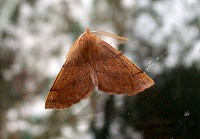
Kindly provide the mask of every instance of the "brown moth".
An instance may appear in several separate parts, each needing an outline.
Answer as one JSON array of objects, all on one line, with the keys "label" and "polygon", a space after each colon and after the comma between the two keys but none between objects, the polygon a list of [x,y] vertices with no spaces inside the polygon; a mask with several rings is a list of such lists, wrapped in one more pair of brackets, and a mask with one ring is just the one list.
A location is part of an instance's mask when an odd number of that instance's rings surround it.
[{"label": "brown moth", "polygon": [[67,108],[83,99],[88,97],[93,91],[96,86],[99,90],[111,94],[128,94],[129,96],[137,94],[154,85],[154,81],[147,75],[142,71],[135,65],[128,60],[121,52],[117,50],[97,36],[93,33],[98,33],[122,40],[127,40],[126,38],[120,37],[109,33],[103,32],[91,32],[87,29],[83,34],[79,36],[70,49],[65,62],[57,77],[52,86],[46,100],[45,104],[45,108],[48,109],[54,108],[58,109],[62,109]]}]

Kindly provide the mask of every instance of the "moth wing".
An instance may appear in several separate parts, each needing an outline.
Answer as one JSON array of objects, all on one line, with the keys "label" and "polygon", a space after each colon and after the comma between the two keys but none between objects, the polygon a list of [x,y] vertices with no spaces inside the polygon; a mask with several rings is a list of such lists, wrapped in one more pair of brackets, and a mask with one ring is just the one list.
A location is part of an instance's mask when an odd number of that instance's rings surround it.
[{"label": "moth wing", "polygon": [[121,54],[121,52],[115,49],[104,41],[102,41],[99,45],[101,52],[96,56],[94,64],[94,68],[97,76],[98,82],[98,89],[105,92],[109,93],[124,94],[133,95],[143,91],[148,88],[154,84],[154,81],[147,75],[142,71],[135,65],[132,63],[125,57]]},{"label": "moth wing", "polygon": [[74,62],[66,60],[56,79],[53,84],[53,85],[48,94],[45,104],[45,108],[48,109],[53,108],[60,109],[67,108],[74,104],[78,102],[82,99],[85,98],[91,94],[94,89],[94,84],[92,81],[90,74],[90,72],[86,63],[84,63],[73,61]]}]

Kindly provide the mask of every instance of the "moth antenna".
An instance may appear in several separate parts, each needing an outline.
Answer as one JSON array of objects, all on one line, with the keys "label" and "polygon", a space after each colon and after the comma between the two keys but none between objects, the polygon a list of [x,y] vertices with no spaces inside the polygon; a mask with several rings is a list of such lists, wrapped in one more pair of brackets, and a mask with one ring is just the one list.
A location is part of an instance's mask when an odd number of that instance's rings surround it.
[{"label": "moth antenna", "polygon": [[119,35],[112,34],[107,32],[99,31],[92,31],[90,32],[95,33],[103,35],[110,37],[115,38],[121,41],[128,41],[128,38],[117,36]]},{"label": "moth antenna", "polygon": [[86,31],[78,37],[77,42],[73,45],[76,45],[74,47],[72,46],[69,51],[70,52],[66,55],[66,59],[70,58],[68,57],[72,55],[70,54],[75,51],[80,40],[82,36],[86,34]]},{"label": "moth antenna", "polygon": [[[86,28],[85,32],[79,36],[79,37],[75,46],[75,48],[77,48],[76,47],[79,42],[79,41],[83,35],[91,33],[89,28]],[[75,50],[75,49],[74,49],[74,50]]]}]

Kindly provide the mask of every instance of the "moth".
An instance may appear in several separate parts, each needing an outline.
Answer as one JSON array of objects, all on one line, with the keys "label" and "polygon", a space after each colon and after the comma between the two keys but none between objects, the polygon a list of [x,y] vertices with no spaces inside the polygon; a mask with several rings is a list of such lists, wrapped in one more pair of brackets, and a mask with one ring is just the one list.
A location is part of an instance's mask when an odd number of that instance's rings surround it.
[{"label": "moth", "polygon": [[129,61],[121,52],[117,50],[97,36],[95,33],[106,35],[115,38],[122,40],[127,40],[126,38],[111,34],[106,32],[96,31],[91,31],[87,28],[84,33],[78,37],[71,47],[67,55],[66,60],[55,80],[48,94],[45,104],[45,109],[61,109],[68,108],[72,105],[89,96],[93,91],[96,86],[99,90],[111,94],[128,94],[129,96],[137,94],[154,85],[154,81],[134,64]]}]

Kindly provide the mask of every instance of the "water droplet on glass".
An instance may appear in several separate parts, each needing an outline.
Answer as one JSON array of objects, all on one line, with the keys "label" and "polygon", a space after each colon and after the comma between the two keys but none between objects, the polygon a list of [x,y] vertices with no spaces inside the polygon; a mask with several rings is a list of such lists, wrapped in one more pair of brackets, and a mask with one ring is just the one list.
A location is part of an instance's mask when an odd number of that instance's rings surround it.
[{"label": "water droplet on glass", "polygon": [[189,116],[190,115],[190,111],[185,111],[184,116]]}]

